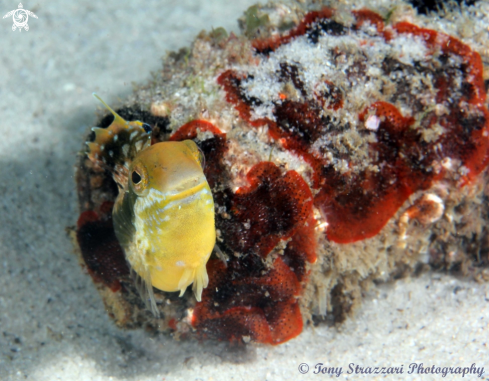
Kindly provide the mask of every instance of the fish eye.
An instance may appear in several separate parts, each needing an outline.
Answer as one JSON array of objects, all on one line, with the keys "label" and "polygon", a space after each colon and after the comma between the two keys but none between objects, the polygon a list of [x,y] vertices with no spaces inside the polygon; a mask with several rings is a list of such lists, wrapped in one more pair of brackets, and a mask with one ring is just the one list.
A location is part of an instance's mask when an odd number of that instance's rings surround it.
[{"label": "fish eye", "polygon": [[130,169],[129,176],[129,180],[128,181],[135,193],[139,196],[143,196],[147,190],[148,182],[148,176],[147,169],[141,163],[137,163]]},{"label": "fish eye", "polygon": [[142,179],[141,175],[136,171],[133,171],[131,176],[132,182],[136,185],[140,183]]},{"label": "fish eye", "polygon": [[143,122],[142,127],[145,131],[147,133],[153,132],[152,131],[152,126],[146,123],[144,123]]}]

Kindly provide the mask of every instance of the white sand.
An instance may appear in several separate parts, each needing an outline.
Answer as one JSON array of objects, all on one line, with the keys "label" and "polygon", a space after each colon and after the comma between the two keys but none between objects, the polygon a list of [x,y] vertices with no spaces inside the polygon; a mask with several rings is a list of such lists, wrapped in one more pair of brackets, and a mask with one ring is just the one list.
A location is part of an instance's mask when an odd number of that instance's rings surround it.
[{"label": "white sand", "polygon": [[[12,32],[12,18],[0,20],[0,361],[0,380],[315,380],[314,365],[319,362],[344,369],[340,379],[442,379],[441,375],[407,375],[408,365],[413,362],[439,366],[484,366],[489,374],[489,286],[435,274],[380,287],[370,293],[357,316],[339,329],[323,327],[315,330],[309,328],[298,338],[278,347],[261,346],[232,351],[222,343],[175,342],[168,337],[152,337],[145,332],[118,330],[108,317],[90,278],[81,271],[64,229],[77,221],[77,204],[73,178],[73,165],[87,128],[95,122],[95,110],[98,104],[90,95],[95,90],[111,104],[130,93],[132,81],[141,82],[161,66],[160,58],[165,52],[187,45],[200,30],[220,26],[236,30],[236,19],[254,0],[236,2],[231,5],[225,0],[201,1],[150,1],[119,4],[116,0],[66,2],[51,0],[23,3],[24,7],[34,12],[39,18],[29,18],[30,31]],[[400,376],[346,375],[349,363],[371,366],[404,366],[404,374]],[[17,7],[17,2],[5,1],[0,4],[2,16]],[[307,363],[311,368],[309,374],[301,375],[298,370],[299,363]],[[461,379],[459,375],[449,375],[444,379]]]}]

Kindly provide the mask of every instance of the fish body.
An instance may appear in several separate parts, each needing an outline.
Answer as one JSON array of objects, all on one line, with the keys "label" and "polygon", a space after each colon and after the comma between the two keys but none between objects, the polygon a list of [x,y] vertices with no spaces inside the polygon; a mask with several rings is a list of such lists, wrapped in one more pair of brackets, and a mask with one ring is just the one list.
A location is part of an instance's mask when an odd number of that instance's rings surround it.
[{"label": "fish body", "polygon": [[115,117],[113,123],[106,129],[95,128],[95,141],[88,143],[89,147],[88,156],[91,160],[109,168],[119,187],[119,193],[113,209],[113,220],[115,232],[131,268],[137,275],[140,292],[149,303],[153,312],[158,314],[152,287],[169,292],[180,291],[181,297],[188,286],[193,283],[193,289],[196,299],[200,301],[203,288],[208,284],[206,264],[214,248],[216,237],[214,215],[214,204],[211,191],[202,169],[203,157],[196,143],[190,140],[178,142],[162,142],[150,146],[150,129],[141,122],[127,122],[106,105]]}]

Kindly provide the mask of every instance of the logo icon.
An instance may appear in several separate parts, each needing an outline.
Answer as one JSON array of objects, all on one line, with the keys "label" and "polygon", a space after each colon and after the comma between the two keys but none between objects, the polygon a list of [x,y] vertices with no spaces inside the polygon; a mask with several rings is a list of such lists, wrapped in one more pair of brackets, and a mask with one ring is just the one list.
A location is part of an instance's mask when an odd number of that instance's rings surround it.
[{"label": "logo icon", "polygon": [[18,9],[8,12],[3,18],[6,18],[10,16],[13,16],[13,23],[12,30],[14,31],[18,28],[20,32],[24,28],[27,32],[29,29],[29,27],[27,23],[28,21],[29,16],[31,16],[35,18],[38,18],[34,13],[28,10],[23,9],[23,5],[19,2]]}]

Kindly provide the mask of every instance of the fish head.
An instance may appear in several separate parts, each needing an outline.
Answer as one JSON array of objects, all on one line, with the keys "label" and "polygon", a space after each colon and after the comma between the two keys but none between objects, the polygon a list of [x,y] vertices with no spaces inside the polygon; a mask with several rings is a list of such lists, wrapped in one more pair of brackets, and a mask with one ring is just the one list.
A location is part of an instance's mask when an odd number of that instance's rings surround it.
[{"label": "fish head", "polygon": [[190,190],[204,181],[206,181],[203,172],[203,156],[195,142],[191,140],[186,140],[179,142],[163,142],[155,144],[141,151],[132,162],[129,172],[129,190],[134,192],[138,197],[145,197],[152,188],[162,194],[170,196],[174,196]]}]

